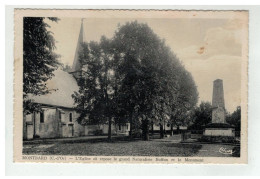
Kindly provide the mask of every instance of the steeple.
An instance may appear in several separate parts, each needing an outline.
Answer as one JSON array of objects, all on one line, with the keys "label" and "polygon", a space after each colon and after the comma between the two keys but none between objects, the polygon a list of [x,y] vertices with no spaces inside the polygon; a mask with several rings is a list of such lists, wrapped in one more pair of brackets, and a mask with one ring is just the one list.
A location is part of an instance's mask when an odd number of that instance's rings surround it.
[{"label": "steeple", "polygon": [[85,43],[85,37],[84,30],[83,19],[81,19],[81,24],[78,40],[76,49],[74,57],[74,60],[72,68],[71,73],[73,73],[74,77],[76,77],[77,79],[78,75],[76,74],[82,70],[82,66],[79,60],[79,59],[78,55],[81,50],[82,50],[82,46],[81,46],[84,41]]}]

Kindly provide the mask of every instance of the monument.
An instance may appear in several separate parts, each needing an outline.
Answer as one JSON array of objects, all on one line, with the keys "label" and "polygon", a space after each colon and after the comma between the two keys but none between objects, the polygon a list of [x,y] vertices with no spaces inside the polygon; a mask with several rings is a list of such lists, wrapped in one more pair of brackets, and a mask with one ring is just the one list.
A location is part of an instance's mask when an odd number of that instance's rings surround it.
[{"label": "monument", "polygon": [[213,83],[213,87],[212,106],[212,123],[210,123],[205,126],[204,135],[205,136],[228,136],[233,137],[235,136],[235,132],[234,127],[227,123],[226,124],[225,115],[225,106],[224,97],[223,80],[219,79],[216,79]]}]

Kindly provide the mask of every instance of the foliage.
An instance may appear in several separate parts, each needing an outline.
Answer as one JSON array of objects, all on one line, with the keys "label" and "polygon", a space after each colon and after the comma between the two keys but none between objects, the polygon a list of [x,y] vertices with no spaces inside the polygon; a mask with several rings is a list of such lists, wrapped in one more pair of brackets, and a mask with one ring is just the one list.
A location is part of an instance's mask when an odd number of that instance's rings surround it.
[{"label": "foliage", "polygon": [[[84,74],[78,81],[80,89],[79,91],[74,93],[73,97],[77,105],[76,110],[80,115],[78,119],[78,123],[103,123],[107,122],[107,118],[113,117],[113,106],[114,92],[115,92],[112,80],[114,80],[114,76],[111,70],[111,55],[109,47],[109,42],[106,38],[102,38],[100,44],[93,42],[82,44],[82,50],[79,55],[79,59],[82,65],[87,69]],[[86,121],[87,117],[89,120]]]},{"label": "foliage", "polygon": [[147,24],[140,24],[136,22],[131,22],[119,28],[115,35],[114,40],[122,61],[119,72],[122,77],[122,87],[120,91],[124,99],[122,101],[126,111],[130,113],[129,115],[133,117],[133,113],[139,115],[134,118],[136,119],[141,118],[144,122],[147,120],[156,124],[161,124],[170,116],[175,116],[174,120],[180,122],[188,118],[181,117],[181,114],[186,114],[189,109],[196,105],[198,96],[195,84],[190,74],[185,69],[176,56],[171,52],[170,48],[166,46],[164,41],[159,38],[148,26]]},{"label": "foliage", "polygon": [[[51,89],[48,89],[45,82],[53,76],[53,71],[58,67],[59,63],[57,59],[58,55],[53,52],[55,48],[55,41],[51,33],[48,29],[50,26],[44,21],[45,17],[24,17],[23,22],[23,110],[26,115],[34,111],[39,110],[39,105],[32,104],[34,103],[28,98],[28,94],[37,95],[42,95],[50,92]],[[49,20],[58,22],[58,18],[51,18],[50,16]]]},{"label": "foliage", "polygon": [[208,102],[201,102],[201,103],[197,108],[196,106],[193,112],[192,120],[192,124],[193,123],[190,128],[190,129],[197,130],[201,130],[205,127],[202,127],[208,124],[212,121],[212,105]]},{"label": "foliage", "polygon": [[234,126],[236,131],[241,131],[241,108],[239,105],[236,110],[231,114],[227,114],[226,118],[226,122]]},{"label": "foliage", "polygon": [[[189,120],[185,115],[196,105],[198,96],[196,87],[191,75],[185,69],[179,60],[171,51],[169,47],[165,45],[165,42],[158,37],[147,24],[140,24],[135,21],[119,27],[112,39],[108,39],[102,37],[100,43],[92,42],[88,44],[83,44],[83,50],[79,56],[83,66],[87,67],[86,74],[79,81],[80,90],[73,95],[77,107],[77,111],[81,114],[79,118],[80,122],[88,116],[90,121],[92,119],[102,122],[113,117],[116,122],[120,123],[129,121],[132,124],[137,124],[142,121],[142,129],[148,133],[149,126],[152,122],[156,124],[162,123],[170,117],[168,116],[174,116],[175,122]],[[131,131],[134,125],[130,125]]]},{"label": "foliage", "polygon": [[232,156],[235,157],[240,157],[240,153],[241,149],[240,146],[236,146],[231,150],[233,151]]},{"label": "foliage", "polygon": [[236,137],[230,136],[205,136],[203,135],[202,137],[197,140],[200,142],[206,142],[213,143],[217,142],[228,143],[237,143],[236,139],[234,138]]},{"label": "foliage", "polygon": [[181,68],[178,76],[179,80],[178,79],[179,84],[177,89],[178,93],[176,101],[171,104],[171,110],[169,123],[173,125],[178,127],[182,125],[186,126],[190,124],[192,120],[193,111],[197,103],[198,99],[198,95],[197,88],[193,79],[190,73],[183,67],[184,68]]},{"label": "foliage", "polygon": [[66,65],[61,64],[61,66],[62,70],[67,72],[71,72],[72,70],[71,65],[70,67],[67,63]]}]

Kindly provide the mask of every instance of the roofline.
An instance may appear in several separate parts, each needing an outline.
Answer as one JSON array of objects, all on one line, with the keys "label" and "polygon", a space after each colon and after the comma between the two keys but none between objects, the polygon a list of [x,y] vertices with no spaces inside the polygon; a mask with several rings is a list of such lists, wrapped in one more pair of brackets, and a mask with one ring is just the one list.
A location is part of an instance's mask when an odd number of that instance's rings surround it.
[{"label": "roofline", "polygon": [[38,104],[40,104],[44,106],[58,108],[63,108],[76,110],[75,109],[74,107],[68,107],[64,106],[54,105],[42,103],[33,102],[33,103]]}]

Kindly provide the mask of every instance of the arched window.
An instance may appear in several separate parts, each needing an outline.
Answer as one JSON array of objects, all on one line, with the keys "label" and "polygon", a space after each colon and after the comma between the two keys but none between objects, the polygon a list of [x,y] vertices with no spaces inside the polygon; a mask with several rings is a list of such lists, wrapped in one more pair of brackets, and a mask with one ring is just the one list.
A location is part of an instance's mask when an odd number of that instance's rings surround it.
[{"label": "arched window", "polygon": [[40,112],[40,123],[44,123],[44,112]]},{"label": "arched window", "polygon": [[69,121],[72,122],[72,113],[70,113],[69,117]]}]

